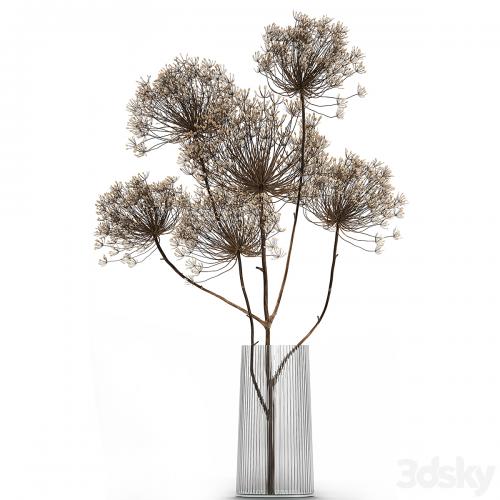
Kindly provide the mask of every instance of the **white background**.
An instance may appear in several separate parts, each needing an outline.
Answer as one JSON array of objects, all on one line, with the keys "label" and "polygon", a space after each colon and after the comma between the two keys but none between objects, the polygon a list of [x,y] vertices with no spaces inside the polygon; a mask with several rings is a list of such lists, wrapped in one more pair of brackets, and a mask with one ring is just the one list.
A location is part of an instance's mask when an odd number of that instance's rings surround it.
[{"label": "white background", "polygon": [[[139,160],[126,150],[126,105],[140,76],[154,75],[178,53],[210,57],[224,64],[242,87],[262,85],[252,60],[265,24],[290,24],[293,8],[317,16],[326,14],[348,25],[351,41],[365,51],[367,71],[359,80],[368,89],[368,97],[350,103],[345,120],[326,120],[321,127],[337,156],[347,147],[367,158],[379,157],[393,168],[395,184],[411,201],[400,225],[403,240],[388,243],[381,257],[341,245],[332,306],[311,342],[314,440],[317,496],[326,500],[476,498],[472,488],[399,489],[402,473],[397,460],[412,459],[425,466],[437,455],[442,465],[454,466],[457,455],[470,465],[498,467],[485,499],[500,495],[500,445],[498,288],[498,157],[499,21],[494,2],[380,1],[267,1],[238,2],[78,1],[6,2],[1,7],[0,209],[1,217],[0,494],[1,500],[148,500],[181,498],[216,499],[234,496],[240,344],[249,342],[246,317],[183,283],[155,257],[131,270],[120,264],[98,268],[99,253],[93,251],[94,201],[114,180],[126,180],[139,171],[150,171],[153,179],[177,173],[175,146],[165,148]],[[326,288],[331,235],[300,220],[291,276],[274,334],[274,343],[291,343],[300,338],[319,313]],[[241,302],[234,274],[210,285]],[[249,262],[246,273],[256,281],[259,274]],[[282,263],[272,270],[275,285]]]}]

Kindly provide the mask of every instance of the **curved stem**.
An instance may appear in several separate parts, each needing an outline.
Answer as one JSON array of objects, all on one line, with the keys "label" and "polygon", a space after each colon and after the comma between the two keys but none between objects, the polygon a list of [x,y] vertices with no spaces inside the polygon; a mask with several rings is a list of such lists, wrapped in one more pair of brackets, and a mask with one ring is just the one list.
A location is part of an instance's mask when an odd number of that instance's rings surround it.
[{"label": "curved stem", "polygon": [[297,192],[297,199],[295,208],[294,217],[290,240],[282,283],[279,292],[275,307],[270,317],[270,324],[274,320],[280,305],[288,275],[291,256],[298,217],[305,167],[305,146],[306,134],[305,111],[305,99],[303,93],[300,94],[301,108],[302,134],[301,141],[301,158],[300,171],[299,184]]},{"label": "curved stem", "polygon": [[182,273],[168,258],[162,248],[160,244],[159,238],[155,236],[154,239],[156,245],[163,259],[174,271],[180,277],[194,286],[207,293],[218,298],[227,304],[237,309],[247,315],[248,317],[250,313],[252,318],[257,321],[265,327],[266,323],[262,319],[255,315],[248,312],[248,310],[234,303],[228,299],[217,293],[200,285]]},{"label": "curved stem", "polygon": [[328,307],[331,295],[336,260],[338,255],[337,250],[339,235],[339,226],[336,227],[331,267],[330,271],[329,284],[324,306],[322,312],[313,326],[305,336],[287,353],[279,365],[272,379],[273,386],[275,385],[278,378],[288,360],[299,347],[310,337],[322,320]]},{"label": "curved stem", "polygon": [[250,373],[252,382],[254,387],[257,394],[258,399],[263,409],[267,418],[268,413],[268,409],[265,402],[260,389],[257,382],[254,371],[254,358],[255,336],[254,324],[253,319],[251,315],[251,308],[250,303],[246,289],[244,281],[241,257],[238,252],[237,259],[240,279],[240,283],[241,287],[244,297],[247,308],[250,314],[248,315],[250,323],[250,328],[251,332],[250,339]]},{"label": "curved stem", "polygon": [[334,248],[333,250],[332,261],[329,280],[328,290],[323,309],[315,324],[303,338],[298,342],[296,346],[298,347],[304,343],[310,336],[321,322],[325,314],[328,307],[331,295],[334,273],[336,261],[338,255],[337,250],[339,235],[339,227],[337,226],[335,233]]}]

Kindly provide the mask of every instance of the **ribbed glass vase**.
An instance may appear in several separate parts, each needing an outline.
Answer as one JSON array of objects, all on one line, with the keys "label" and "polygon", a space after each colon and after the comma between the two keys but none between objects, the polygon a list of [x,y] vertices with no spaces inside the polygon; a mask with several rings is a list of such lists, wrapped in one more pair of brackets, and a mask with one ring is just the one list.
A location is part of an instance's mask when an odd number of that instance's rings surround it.
[{"label": "ribbed glass vase", "polygon": [[257,345],[252,348],[248,346],[242,346],[237,477],[237,496],[312,496],[314,491],[311,424],[309,355],[308,346],[303,345],[297,348],[287,345]]}]

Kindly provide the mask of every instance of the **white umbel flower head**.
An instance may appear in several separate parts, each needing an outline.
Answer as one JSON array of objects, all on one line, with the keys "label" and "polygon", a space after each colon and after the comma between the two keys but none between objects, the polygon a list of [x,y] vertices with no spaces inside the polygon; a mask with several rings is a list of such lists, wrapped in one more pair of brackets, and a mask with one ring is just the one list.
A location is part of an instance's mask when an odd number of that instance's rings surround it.
[{"label": "white umbel flower head", "polygon": [[285,253],[279,246],[277,238],[273,238],[267,243],[267,248],[270,254],[274,259],[278,259],[283,257],[286,255]]},{"label": "white umbel flower head", "polygon": [[129,253],[125,253],[127,254],[124,254],[122,258],[119,260],[123,263],[126,264],[131,257]]},{"label": "white umbel flower head", "polygon": [[130,268],[134,267],[137,263],[137,261],[128,253],[126,253],[120,260],[122,263],[127,264],[129,268]]},{"label": "white umbel flower head", "polygon": [[357,95],[362,98],[366,96],[367,92],[365,87],[358,84],[357,89]]},{"label": "white umbel flower head", "polygon": [[397,240],[401,238],[401,234],[398,228],[394,228],[393,233],[393,237],[396,241]]},{"label": "white umbel flower head", "polygon": [[376,254],[381,254],[382,252],[385,241],[384,237],[381,236],[377,234],[375,237],[376,246],[375,251]]},{"label": "white umbel flower head", "polygon": [[198,276],[203,270],[203,265],[201,262],[194,258],[188,258],[186,262],[186,268],[191,271],[191,276],[194,277]]},{"label": "white umbel flower head", "polygon": [[101,259],[99,259],[98,264],[103,267],[108,263],[106,255],[103,255]]},{"label": "white umbel flower head", "polygon": [[337,96],[337,107],[336,116],[339,120],[344,118],[344,113],[347,106],[347,99]]},{"label": "white umbel flower head", "polygon": [[95,240],[94,247],[95,250],[97,250],[103,247],[103,242],[100,240]]}]

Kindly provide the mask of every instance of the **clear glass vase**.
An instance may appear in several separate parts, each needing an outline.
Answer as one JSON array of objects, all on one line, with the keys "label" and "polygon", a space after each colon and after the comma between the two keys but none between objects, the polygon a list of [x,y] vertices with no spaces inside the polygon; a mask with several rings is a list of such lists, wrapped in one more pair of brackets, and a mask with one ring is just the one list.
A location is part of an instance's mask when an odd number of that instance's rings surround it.
[{"label": "clear glass vase", "polygon": [[253,346],[242,346],[240,390],[240,402],[237,477],[237,496],[312,496],[314,491],[310,397],[309,347],[304,345],[297,348],[289,345]]}]

